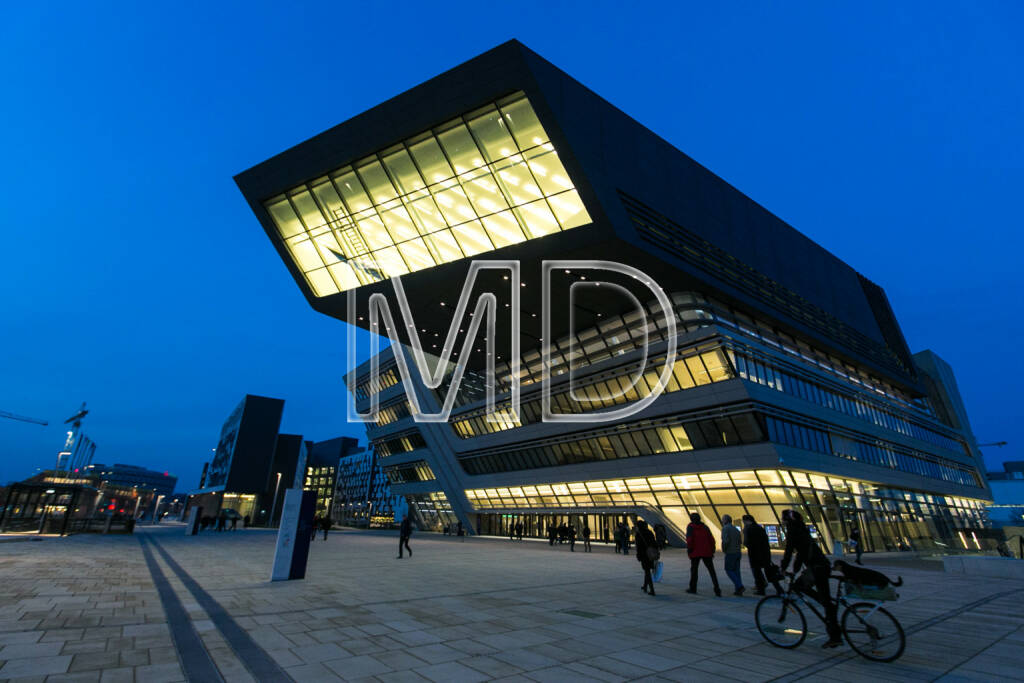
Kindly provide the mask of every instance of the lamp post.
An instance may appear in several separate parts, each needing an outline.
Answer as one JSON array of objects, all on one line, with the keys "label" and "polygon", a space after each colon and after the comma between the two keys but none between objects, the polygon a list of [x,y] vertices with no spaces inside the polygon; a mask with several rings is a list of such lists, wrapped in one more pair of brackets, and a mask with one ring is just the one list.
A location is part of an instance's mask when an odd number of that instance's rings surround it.
[{"label": "lamp post", "polygon": [[278,492],[282,474],[279,472],[276,473],[277,478],[275,486],[273,501],[270,517],[270,522],[271,526],[273,525],[274,517],[276,511],[276,507]]}]

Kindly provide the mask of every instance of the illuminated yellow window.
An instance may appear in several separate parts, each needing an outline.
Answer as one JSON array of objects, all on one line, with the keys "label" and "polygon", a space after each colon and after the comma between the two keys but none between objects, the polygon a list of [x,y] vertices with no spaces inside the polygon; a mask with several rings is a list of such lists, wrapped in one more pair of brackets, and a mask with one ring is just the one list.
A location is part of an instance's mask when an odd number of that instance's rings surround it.
[{"label": "illuminated yellow window", "polygon": [[[265,207],[296,265],[304,272],[316,296],[324,296],[400,274],[472,256],[591,223],[590,218],[559,157],[525,96],[520,92],[357,161],[265,202]],[[431,261],[424,259],[420,246],[402,247],[403,243],[421,238]]]},{"label": "illuminated yellow window", "polygon": [[454,227],[453,231],[463,252],[468,256],[475,255],[483,252],[492,250],[493,246],[489,240],[479,221],[475,221]]}]

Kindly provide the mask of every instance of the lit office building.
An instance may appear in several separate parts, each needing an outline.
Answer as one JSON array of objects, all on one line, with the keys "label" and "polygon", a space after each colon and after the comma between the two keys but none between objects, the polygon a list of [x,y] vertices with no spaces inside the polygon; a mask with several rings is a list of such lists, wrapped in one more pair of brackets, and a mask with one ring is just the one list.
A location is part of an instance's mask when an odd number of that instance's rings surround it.
[{"label": "lit office building", "polygon": [[[828,546],[860,527],[868,550],[929,547],[978,548],[986,542],[983,508],[991,493],[979,471],[982,463],[951,368],[931,352],[911,353],[883,289],[514,40],[426,82],[239,175],[235,180],[312,308],[345,321],[349,291],[358,299],[356,324],[400,341],[381,354],[375,378],[366,362],[348,376],[360,412],[379,400],[380,411],[367,433],[390,487],[429,528],[457,521],[476,533],[503,534],[519,520],[531,536],[564,521],[589,525],[597,538],[610,538],[614,524],[639,516],[665,525],[677,537],[694,511],[716,527],[723,515],[753,514],[780,541],[779,514],[786,507],[801,510]],[[452,360],[468,367],[448,423],[416,422],[393,354],[413,360],[407,346],[416,334],[427,353],[440,354],[450,326],[458,330]],[[484,271],[478,276],[469,311],[482,291],[495,294],[499,325],[494,339],[463,345],[473,314],[452,318],[473,259],[519,260],[522,283],[511,292],[507,271]],[[553,310],[545,329],[542,302],[543,259],[615,261],[633,266],[659,285],[669,298],[661,305],[644,279],[562,266],[549,275]],[[647,397],[674,347],[664,392],[637,414],[594,422],[543,422],[539,397],[547,368],[554,412],[567,417],[611,413]],[[396,329],[380,330],[366,311],[370,295],[380,294],[398,311],[389,276],[401,275],[414,320],[397,319]],[[434,392],[417,378],[411,385],[422,412],[439,411],[450,381]],[[496,365],[497,407],[487,410],[483,383],[491,352]],[[522,388],[518,414],[509,400],[515,378]],[[513,340],[518,342],[519,369],[513,377]],[[509,321],[518,298],[519,327]]]}]

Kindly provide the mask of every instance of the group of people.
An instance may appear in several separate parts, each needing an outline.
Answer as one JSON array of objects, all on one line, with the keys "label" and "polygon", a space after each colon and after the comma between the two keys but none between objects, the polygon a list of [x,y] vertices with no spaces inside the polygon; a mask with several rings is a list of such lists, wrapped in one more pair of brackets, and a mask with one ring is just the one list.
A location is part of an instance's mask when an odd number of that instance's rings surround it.
[{"label": "group of people", "polygon": [[[548,535],[549,545],[568,543],[570,547],[570,550],[574,552],[577,538],[577,530],[574,524],[568,524],[564,523],[557,525],[552,524],[548,526]],[[584,552],[591,552],[591,530],[588,524],[584,524],[582,531],[582,536],[584,547]],[[516,524],[518,537],[522,540],[522,522]]]},{"label": "group of people", "polygon": [[[229,517],[225,511],[221,511],[216,517],[207,515],[200,517],[199,527],[201,532],[213,527],[216,531],[236,530],[240,518],[237,515]],[[243,519],[243,528],[250,526],[250,516],[246,515]]]},{"label": "group of people", "polygon": [[[841,645],[841,633],[837,618],[837,605],[831,594],[829,583],[832,568],[820,546],[813,538],[800,513],[795,510],[786,510],[782,513],[786,542],[784,553],[777,572],[772,572],[771,578],[766,574],[773,566],[769,539],[763,527],[749,514],[742,517],[743,529],[736,528],[730,515],[722,516],[721,544],[726,573],[733,584],[735,596],[742,596],[745,591],[740,571],[743,547],[747,549],[749,564],[755,583],[754,595],[764,595],[770,581],[778,592],[784,592],[777,579],[787,570],[792,560],[794,575],[804,570],[806,575],[804,593],[820,603],[824,608],[829,639],[823,646],[829,648]],[[699,567],[703,564],[709,574],[715,595],[721,597],[722,593],[713,561],[716,545],[714,535],[697,513],[692,513],[686,531],[687,552],[691,563],[687,593],[697,593]],[[637,556],[644,572],[644,591],[654,595],[651,573],[658,559],[656,554],[646,549],[655,540],[644,522],[638,521],[637,526]],[[860,550],[858,531],[856,550]]]},{"label": "group of people", "polygon": [[443,528],[443,534],[447,536],[456,536],[464,540],[465,532],[462,522],[460,521],[455,524],[445,524]]}]

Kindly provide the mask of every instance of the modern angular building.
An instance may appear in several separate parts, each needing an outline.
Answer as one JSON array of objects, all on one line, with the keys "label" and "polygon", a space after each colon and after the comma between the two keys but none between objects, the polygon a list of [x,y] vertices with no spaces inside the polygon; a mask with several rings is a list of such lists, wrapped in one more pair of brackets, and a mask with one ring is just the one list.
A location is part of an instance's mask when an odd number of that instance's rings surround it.
[{"label": "modern angular building", "polygon": [[[204,516],[217,516],[221,509],[232,509],[258,525],[274,525],[279,518],[285,492],[294,482],[304,444],[301,435],[278,434],[284,407],[284,400],[247,394],[234,409],[223,424],[214,458],[205,469],[200,488],[189,492],[185,508],[202,506]],[[298,484],[302,483],[301,473]]]},{"label": "modern angular building", "polygon": [[[405,496],[423,525],[436,527],[457,519],[476,533],[501,534],[520,519],[531,536],[568,519],[608,538],[615,523],[638,516],[665,524],[677,537],[694,511],[716,526],[723,515],[753,514],[780,541],[779,512],[800,508],[829,547],[859,525],[869,550],[941,547],[976,549],[985,542],[984,502],[990,498],[981,459],[951,368],[931,352],[911,353],[883,289],[521,44],[512,40],[236,176],[236,183],[313,309],[345,321],[349,291],[357,297],[356,324],[400,341],[380,355],[376,377],[367,362],[348,376],[360,411],[379,400],[380,412],[367,433],[394,492]],[[429,353],[439,353],[451,325],[458,331],[452,360],[469,368],[447,424],[414,420],[396,360],[415,334]],[[474,314],[452,320],[471,262],[478,259],[510,259],[521,263],[521,286],[500,271],[483,271],[471,294],[492,292],[499,315],[496,337],[462,346]],[[665,392],[636,415],[589,423],[542,421],[538,400],[547,369],[556,414],[597,417],[644,399],[673,347],[677,351]],[[550,274],[552,310],[545,327],[542,262],[546,259],[615,261],[637,268],[643,276],[623,277],[563,266]],[[401,275],[414,320],[396,318],[395,329],[380,330],[367,311],[368,298],[379,293],[398,311],[389,276]],[[438,411],[445,393],[411,381],[421,412]],[[495,360],[498,406],[485,409],[486,367]],[[522,410],[509,409],[517,341]],[[650,280],[668,294],[667,306],[657,302]]]}]

